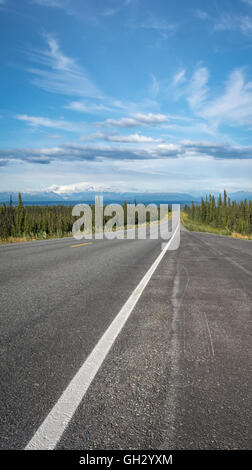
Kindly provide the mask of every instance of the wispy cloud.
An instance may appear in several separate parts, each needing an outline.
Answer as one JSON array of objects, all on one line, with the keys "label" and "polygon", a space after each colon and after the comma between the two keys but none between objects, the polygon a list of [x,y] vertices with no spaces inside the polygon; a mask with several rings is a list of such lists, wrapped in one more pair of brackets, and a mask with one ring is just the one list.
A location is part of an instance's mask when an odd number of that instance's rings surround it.
[{"label": "wispy cloud", "polygon": [[18,119],[18,120],[26,122],[31,126],[34,127],[43,127],[47,128],[56,129],[69,132],[75,132],[79,133],[84,131],[87,127],[85,123],[78,123],[66,121],[63,119],[51,119],[44,117],[33,116],[29,116],[25,114],[21,115],[14,116]]},{"label": "wispy cloud", "polygon": [[157,18],[150,14],[144,19],[146,20],[137,22],[138,21],[132,21],[127,25],[131,28],[138,30],[138,32],[141,30],[148,30],[153,33],[157,34],[157,40],[151,44],[151,47],[156,48],[161,47],[162,43],[168,39],[168,38],[176,33],[179,27],[179,24],[166,21],[167,20]]},{"label": "wispy cloud", "polygon": [[208,71],[206,67],[199,67],[194,73],[191,80],[187,88],[187,100],[191,108],[195,109],[202,105],[206,98],[208,91],[207,84],[209,77]]},{"label": "wispy cloud", "polygon": [[178,28],[178,24],[174,23],[167,22],[166,20],[156,18],[151,15],[149,15],[149,19],[148,17],[144,22],[138,24],[137,26],[138,28],[147,29],[160,32],[162,31],[171,34],[175,33]]},{"label": "wispy cloud", "polygon": [[[252,29],[252,17],[248,15],[245,15],[234,13],[231,11],[224,11],[220,13],[217,17],[214,17],[204,11],[200,10],[196,10],[195,15],[198,19],[203,20],[203,21],[208,20],[212,26],[212,32],[220,32],[224,31],[237,32],[237,31],[247,36],[251,35]],[[243,1],[252,5],[252,0],[241,0]]]},{"label": "wispy cloud", "polygon": [[175,86],[180,85],[180,84],[185,82],[185,79],[186,71],[183,67],[183,69],[181,69],[175,74],[173,78],[172,85]]},{"label": "wispy cloud", "polygon": [[[97,114],[104,114],[108,112],[116,114],[121,113],[127,113],[140,112],[144,113],[150,110],[155,111],[159,111],[160,107],[160,103],[155,99],[156,90],[152,90],[152,86],[146,90],[147,97],[137,102],[132,102],[132,101],[116,99],[109,96],[105,96],[99,99],[93,98],[89,99],[73,101],[64,106],[66,110],[67,109],[80,113]],[[156,86],[159,87],[158,81]]]},{"label": "wispy cloud", "polygon": [[196,120],[193,119],[186,121],[182,124],[174,123],[168,124],[163,126],[164,129],[170,132],[184,136],[191,136],[189,137],[195,136],[196,138],[200,135],[206,135],[211,136],[216,138],[217,133],[216,124],[214,123],[207,123],[201,120]]},{"label": "wispy cloud", "polygon": [[39,64],[44,68],[30,68],[29,71],[34,77],[31,82],[36,86],[50,92],[82,97],[101,97],[101,93],[97,87],[91,80],[84,69],[76,60],[65,55],[61,50],[57,40],[50,34],[44,35],[48,47],[44,50],[37,50],[31,49],[27,51],[28,56],[31,60]]},{"label": "wispy cloud", "polygon": [[244,34],[246,35],[251,34],[252,30],[252,18],[249,16],[244,16],[240,15],[240,16],[230,13],[225,12],[221,15],[219,19],[215,20],[213,29],[215,30],[213,31],[239,31]]},{"label": "wispy cloud", "polygon": [[66,10],[66,11],[70,11],[69,8],[70,8],[69,1],[70,0],[30,0],[31,2],[32,3],[40,6],[43,7],[60,8]]},{"label": "wispy cloud", "polygon": [[50,134],[46,136],[50,139],[55,139],[56,140],[61,138],[61,135],[57,134],[51,134],[50,136]]},{"label": "wispy cloud", "polygon": [[31,0],[32,3],[37,4],[42,6],[53,7],[60,7],[63,2],[62,0]]},{"label": "wispy cloud", "polygon": [[129,128],[145,126],[154,126],[168,121],[167,116],[163,114],[157,114],[149,113],[145,114],[141,113],[135,113],[130,117],[126,117],[119,119],[108,119],[103,122],[97,124],[103,127],[104,126],[109,126],[116,127]]},{"label": "wispy cloud", "polygon": [[72,102],[65,106],[65,108],[74,111],[81,113],[96,114],[105,111],[110,111],[110,112],[114,110],[114,108],[101,103],[88,102],[80,101],[72,101]]},{"label": "wispy cloud", "polygon": [[193,111],[197,110],[205,101],[208,93],[208,89],[207,85],[209,78],[209,73],[207,68],[201,66],[196,69],[190,79],[186,79],[186,70],[182,69],[177,72],[173,78],[172,83],[172,94],[174,99],[178,99],[182,97],[186,98],[187,101],[190,107]]},{"label": "wispy cloud", "polygon": [[209,17],[208,13],[200,9],[197,9],[195,12],[195,16],[200,19],[203,20],[205,20],[209,18]]},{"label": "wispy cloud", "polygon": [[135,110],[144,111],[145,109],[152,110],[159,108],[159,104],[154,99],[158,92],[158,81],[152,75],[152,92],[143,100],[137,103],[123,100],[116,99],[103,93],[90,78],[83,67],[79,64],[77,60],[64,54],[56,38],[50,34],[43,34],[47,45],[45,50],[30,49],[26,51],[29,58],[32,62],[39,64],[39,67],[32,67],[27,70],[34,76],[31,80],[32,84],[49,92],[80,98],[80,99],[71,101],[64,108],[81,113],[97,114],[101,114],[105,112],[113,112],[117,113],[122,111],[126,112]]},{"label": "wispy cloud", "polygon": [[129,6],[135,0],[117,0],[115,4],[116,5],[109,8],[101,9],[96,13],[97,16],[106,17],[111,17],[115,15],[120,12],[123,8]]},{"label": "wispy cloud", "polygon": [[[209,70],[205,67],[198,67],[195,71],[191,78],[181,84],[181,80],[177,80],[177,87],[174,92],[177,99],[182,97],[186,99],[193,113],[193,117],[199,122],[195,122],[193,126],[200,132],[212,134],[216,134],[219,125],[240,126],[246,126],[252,129],[252,82],[246,79],[245,69],[236,69],[232,71],[224,85],[223,91],[215,98],[211,99],[211,90],[208,84],[209,78]],[[180,127],[170,122],[166,127],[175,129]],[[200,119],[204,119],[206,123],[198,121]],[[191,129],[183,126],[185,130]]]},{"label": "wispy cloud", "polygon": [[105,17],[108,16],[106,17],[112,16],[119,12],[121,10],[118,8],[110,8],[112,9],[107,9],[100,13],[100,15]]},{"label": "wispy cloud", "polygon": [[226,84],[226,87],[224,93],[214,100],[207,103],[200,112],[201,116],[209,120],[214,120],[219,123],[229,124],[238,126],[245,125],[252,126],[252,82],[246,80],[243,70],[237,69],[232,72]]},{"label": "wispy cloud", "polygon": [[[76,17],[80,17],[80,10],[76,4],[75,6],[73,1],[72,3],[71,0],[30,0],[31,3],[38,5],[42,7],[56,8],[64,10],[67,14],[72,15]],[[100,8],[98,9],[94,8],[94,14],[88,14],[89,18],[108,17],[113,16],[121,11],[125,7],[129,6],[135,0],[117,0],[114,4],[115,6],[104,8]],[[87,18],[87,12],[86,15]]]},{"label": "wispy cloud", "polygon": [[251,6],[252,6],[252,0],[240,0],[244,3],[246,3]]},{"label": "wispy cloud", "polygon": [[155,75],[153,73],[151,76],[151,80],[150,95],[154,98],[156,98],[158,96],[160,87],[159,84],[159,83]]}]

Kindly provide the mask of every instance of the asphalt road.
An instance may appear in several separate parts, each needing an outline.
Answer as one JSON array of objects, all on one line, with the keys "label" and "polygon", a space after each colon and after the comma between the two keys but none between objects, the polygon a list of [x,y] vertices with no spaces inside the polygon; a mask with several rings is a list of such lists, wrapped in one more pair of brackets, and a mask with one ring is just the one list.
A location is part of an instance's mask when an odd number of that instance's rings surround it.
[{"label": "asphalt road", "polygon": [[[251,449],[251,392],[252,348],[251,344],[252,312],[252,242],[183,231],[179,250],[166,253],[98,372],[76,412],[57,445],[57,449]],[[1,415],[0,445],[2,449],[23,449],[28,443],[150,266],[160,253],[160,240],[98,240],[86,245],[69,239],[0,246],[1,379],[0,400]]]}]

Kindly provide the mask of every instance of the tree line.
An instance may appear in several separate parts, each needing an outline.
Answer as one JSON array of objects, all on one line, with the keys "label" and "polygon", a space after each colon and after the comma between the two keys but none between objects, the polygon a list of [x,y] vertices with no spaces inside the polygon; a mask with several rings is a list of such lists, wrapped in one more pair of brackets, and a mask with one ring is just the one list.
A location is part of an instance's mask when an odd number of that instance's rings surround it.
[{"label": "tree line", "polygon": [[13,205],[11,196],[10,199],[9,206],[4,203],[0,207],[0,239],[7,239],[11,237],[17,238],[21,237],[44,238],[56,236],[61,237],[71,233],[73,221],[72,212],[72,207],[66,206],[24,206],[22,200],[21,194],[19,194],[18,203],[17,207]]},{"label": "tree line", "polygon": [[[12,197],[10,195],[10,201],[7,206],[4,202],[0,207],[0,239],[7,240],[10,238],[48,238],[68,236],[72,234],[72,226],[77,217],[72,216],[72,212],[73,206],[53,205],[55,206],[24,206],[21,195],[19,192],[17,207],[13,205]],[[124,215],[124,225],[127,226],[127,202],[125,201],[123,205]],[[95,206],[90,204],[94,221]],[[135,224],[138,225],[138,214],[136,211],[135,218]],[[146,218],[147,224],[150,220],[150,216],[148,212]],[[107,223],[108,217],[104,217],[103,223]],[[158,210],[158,218],[160,218],[160,210]]]},{"label": "tree line", "polygon": [[205,197],[205,200],[202,196],[200,205],[196,205],[192,202],[191,206],[186,205],[184,209],[190,218],[194,221],[213,226],[213,227],[226,229],[228,233],[252,234],[252,201],[245,200],[240,202],[232,201],[227,195],[226,189],[223,195],[220,194],[216,201],[214,194]]}]

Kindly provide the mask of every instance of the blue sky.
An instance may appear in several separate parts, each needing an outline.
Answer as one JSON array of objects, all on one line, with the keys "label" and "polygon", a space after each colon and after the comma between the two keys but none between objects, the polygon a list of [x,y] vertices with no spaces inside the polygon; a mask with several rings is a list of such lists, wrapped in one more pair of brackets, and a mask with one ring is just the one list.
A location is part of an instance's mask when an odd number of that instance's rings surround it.
[{"label": "blue sky", "polygon": [[0,108],[0,191],[35,190],[53,188],[60,192],[83,189],[90,185],[120,190],[183,192],[217,191],[225,188],[229,191],[252,190],[252,66],[251,62],[252,42],[252,0],[91,0],[0,0],[1,95]]}]

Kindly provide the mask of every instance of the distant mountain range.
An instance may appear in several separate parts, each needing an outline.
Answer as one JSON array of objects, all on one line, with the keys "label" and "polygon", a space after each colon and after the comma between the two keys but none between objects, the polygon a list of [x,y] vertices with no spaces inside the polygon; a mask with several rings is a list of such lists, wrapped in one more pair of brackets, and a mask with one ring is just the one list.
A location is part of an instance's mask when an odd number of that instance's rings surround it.
[{"label": "distant mountain range", "polygon": [[[109,191],[104,189],[97,192],[98,188],[92,187],[94,188],[89,188],[84,191],[64,193],[56,190],[49,191],[23,192],[22,197],[23,203],[27,205],[36,205],[57,204],[94,203],[96,194],[98,196],[102,196],[104,203],[122,203],[126,200],[128,203],[132,203],[136,200],[137,203],[170,203],[189,204],[193,201],[196,203],[200,202],[202,196],[197,196],[186,193],[174,193],[130,192]],[[232,200],[236,200],[238,202],[245,199],[252,200],[252,192],[239,191],[229,194]],[[10,198],[10,194],[12,194],[13,203],[16,204],[18,200],[18,192],[0,192],[0,203],[9,203]],[[201,194],[204,195],[209,193],[207,192]]]},{"label": "distant mountain range", "polygon": [[[185,204],[194,200],[196,203],[199,199],[191,195],[182,193],[145,193],[125,192],[121,193],[117,192],[109,192],[89,191],[69,193],[64,193],[58,194],[54,192],[39,192],[26,192],[22,193],[22,199],[24,204],[37,204],[42,203],[43,205],[48,202],[51,206],[52,203],[58,204],[63,203],[65,204],[70,203],[94,203],[95,199],[95,196],[102,196],[104,203],[122,203],[126,200],[128,203],[132,203],[136,200],[139,203],[176,203]],[[10,197],[10,192],[0,192],[0,203],[9,203]],[[16,204],[18,200],[18,193],[14,192],[12,195],[13,203]]]},{"label": "distant mountain range", "polygon": [[241,191],[237,191],[237,192],[232,193],[228,196],[232,199],[230,200],[236,200],[237,202],[242,201],[246,199],[248,200],[252,200],[252,192]]}]

